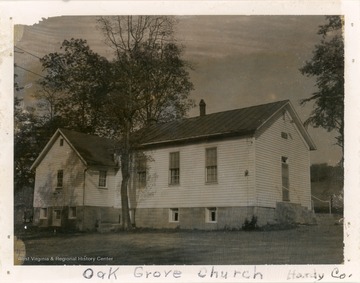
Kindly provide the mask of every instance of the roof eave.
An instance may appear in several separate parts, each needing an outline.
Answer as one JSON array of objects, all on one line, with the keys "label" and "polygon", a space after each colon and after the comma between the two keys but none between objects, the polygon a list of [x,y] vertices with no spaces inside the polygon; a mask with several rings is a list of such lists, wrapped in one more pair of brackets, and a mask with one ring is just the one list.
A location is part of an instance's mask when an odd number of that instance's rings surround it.
[{"label": "roof eave", "polygon": [[313,151],[317,149],[316,145],[312,139],[308,132],[301,121],[301,120],[290,101],[289,102],[289,108],[292,113],[291,113],[295,118],[294,122],[298,127],[299,130],[303,136],[309,147],[309,150]]},{"label": "roof eave", "polygon": [[82,162],[83,162],[86,167],[89,164],[86,161],[74,146],[71,142],[61,130],[60,128],[59,131],[60,132],[62,136],[66,141],[69,145],[74,151],[78,156]]},{"label": "roof eave", "polygon": [[294,121],[298,128],[302,136],[306,142],[308,146],[310,151],[316,150],[317,149],[315,144],[307,131],[303,125],[300,118],[299,117],[289,99],[287,102],[270,116],[270,117],[259,126],[257,130],[258,131],[264,126],[274,117],[281,111],[285,108],[287,108],[294,119]]},{"label": "roof eave", "polygon": [[71,142],[61,130],[62,129],[57,129],[57,130],[46,145],[34,162],[30,168],[31,171],[33,171],[39,164],[50,149],[53,145],[54,144],[56,139],[61,135],[66,141],[72,149],[73,149],[80,159],[84,164],[86,166],[88,165],[86,161],[76,149],[72,144]]},{"label": "roof eave", "polygon": [[146,143],[142,143],[140,147],[148,147],[164,145],[182,143],[195,142],[207,140],[236,137],[240,137],[253,135],[255,132],[255,130],[243,130],[245,131],[236,132],[216,133],[217,134],[204,135],[179,139],[167,140],[152,142]]},{"label": "roof eave", "polygon": [[60,130],[58,128],[57,130],[53,135],[46,145],[35,160],[31,166],[30,169],[32,171],[35,169],[42,160],[51,147],[54,143],[57,138],[60,134]]}]

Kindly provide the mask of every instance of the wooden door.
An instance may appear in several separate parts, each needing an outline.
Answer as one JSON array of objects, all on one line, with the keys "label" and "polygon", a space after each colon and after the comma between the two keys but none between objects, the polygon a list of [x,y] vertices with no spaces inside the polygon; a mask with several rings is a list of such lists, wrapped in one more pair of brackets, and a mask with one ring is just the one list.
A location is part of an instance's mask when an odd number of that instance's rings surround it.
[{"label": "wooden door", "polygon": [[61,226],[61,209],[55,209],[53,210],[52,221],[52,226],[57,226],[57,227]]}]

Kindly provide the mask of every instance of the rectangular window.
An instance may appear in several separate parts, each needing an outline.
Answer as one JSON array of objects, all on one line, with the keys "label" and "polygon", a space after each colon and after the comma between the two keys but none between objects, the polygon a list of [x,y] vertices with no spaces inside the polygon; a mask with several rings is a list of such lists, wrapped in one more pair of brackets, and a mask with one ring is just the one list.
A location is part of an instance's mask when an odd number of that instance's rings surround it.
[{"label": "rectangular window", "polygon": [[216,223],[217,221],[217,208],[206,208],[205,214],[206,218],[206,222],[211,223]]},{"label": "rectangular window", "polygon": [[63,170],[58,170],[57,173],[57,188],[62,188],[63,186]]},{"label": "rectangular window", "polygon": [[57,220],[61,220],[61,210],[57,209],[55,209],[53,210],[54,216],[53,214],[53,219]]},{"label": "rectangular window", "polygon": [[62,139],[60,139],[60,146],[63,146],[64,142],[64,140]]},{"label": "rectangular window", "polygon": [[172,222],[179,222],[179,209],[177,208],[171,208],[169,211],[169,221]]},{"label": "rectangular window", "polygon": [[288,158],[286,157],[282,157],[282,172],[281,170],[282,178],[282,200],[284,201],[288,201],[290,200],[289,187],[289,169]]},{"label": "rectangular window", "polygon": [[147,161],[145,156],[142,156],[137,158],[137,166],[136,164],[137,170],[137,184],[139,188],[144,188],[146,185],[146,181],[147,177],[146,174],[147,165],[146,161]]},{"label": "rectangular window", "polygon": [[106,188],[107,184],[107,171],[102,171],[101,169],[99,172],[99,187],[104,188]]},{"label": "rectangular window", "polygon": [[169,167],[169,175],[170,173],[169,181],[170,185],[176,185],[180,183],[180,156],[179,152],[172,152],[171,154],[170,152]]},{"label": "rectangular window", "polygon": [[48,215],[48,209],[46,208],[41,208],[40,211],[40,219],[47,219]]},{"label": "rectangular window", "polygon": [[76,218],[77,216],[77,214],[76,207],[69,207],[69,218]]},{"label": "rectangular window", "polygon": [[210,148],[206,149],[206,183],[216,183],[217,181],[217,148]]}]

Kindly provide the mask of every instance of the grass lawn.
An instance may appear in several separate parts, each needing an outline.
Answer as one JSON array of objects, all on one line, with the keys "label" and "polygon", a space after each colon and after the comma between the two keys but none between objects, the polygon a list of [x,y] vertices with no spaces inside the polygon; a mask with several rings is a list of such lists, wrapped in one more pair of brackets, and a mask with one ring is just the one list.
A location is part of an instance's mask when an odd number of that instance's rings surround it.
[{"label": "grass lawn", "polygon": [[[74,265],[154,265],[226,265],[265,264],[334,264],[343,262],[343,229],[341,225],[318,225],[314,226],[300,226],[291,230],[268,231],[172,231],[168,232],[158,231],[123,232],[102,234],[94,233],[60,234],[37,237],[26,235],[22,238],[26,246],[26,259],[24,264],[31,265],[39,264],[44,265]],[[109,257],[103,260],[98,257]],[[38,261],[34,258],[44,258]]]}]

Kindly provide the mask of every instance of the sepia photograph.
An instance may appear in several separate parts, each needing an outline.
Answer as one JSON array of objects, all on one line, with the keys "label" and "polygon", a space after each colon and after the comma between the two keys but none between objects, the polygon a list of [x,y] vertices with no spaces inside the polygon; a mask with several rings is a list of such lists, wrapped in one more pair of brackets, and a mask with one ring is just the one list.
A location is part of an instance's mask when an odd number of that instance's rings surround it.
[{"label": "sepia photograph", "polygon": [[[79,279],[118,280],[127,274],[126,280],[193,280],[184,268],[189,267],[195,283],[215,280],[234,282],[269,280],[266,266],[288,266],[282,278],[287,281],[353,280],[353,274],[340,269],[353,260],[345,253],[350,224],[346,216],[346,170],[345,91],[346,17],[343,13],[289,14],[270,14],[136,13],[100,13],[91,15],[45,14],[31,24],[13,23],[12,140],[13,144],[12,233],[13,266],[19,271],[31,268],[80,267]],[[296,266],[309,266],[308,272]],[[328,271],[315,268],[328,265]]]},{"label": "sepia photograph", "polygon": [[15,233],[26,245],[26,255],[18,261],[24,264],[182,264],[330,264],[343,262],[343,140],[344,118],[344,47],[342,29],[344,18],[338,15],[327,16],[129,16],[51,17],[31,26],[16,26],[15,59],[14,127],[15,173],[14,185]]}]

